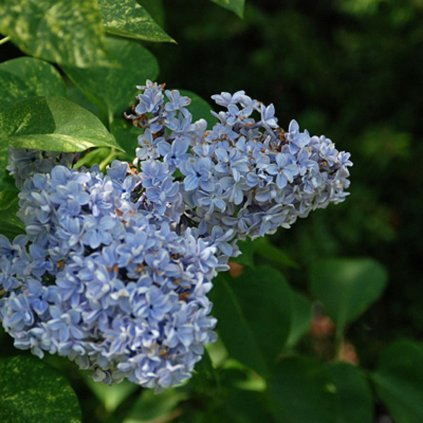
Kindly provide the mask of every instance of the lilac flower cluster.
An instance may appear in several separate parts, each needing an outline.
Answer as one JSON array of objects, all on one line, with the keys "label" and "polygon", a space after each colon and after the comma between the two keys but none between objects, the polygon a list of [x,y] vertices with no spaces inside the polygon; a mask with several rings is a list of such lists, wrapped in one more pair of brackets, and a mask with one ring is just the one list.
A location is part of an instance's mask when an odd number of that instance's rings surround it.
[{"label": "lilac flower cluster", "polygon": [[239,91],[234,94],[224,93],[212,96],[216,103],[226,109],[218,113],[211,112],[219,120],[209,131],[204,120],[192,122],[192,115],[188,110],[189,98],[181,96],[178,91],[164,90],[163,86],[148,81],[146,86],[139,87],[142,91],[138,98],[138,102],[129,118],[145,131],[139,137],[137,156],[142,167],[144,160],[164,163],[171,170],[181,173],[181,192],[184,202],[183,212],[197,228],[198,235],[208,239],[219,248],[221,263],[238,253],[236,241],[272,234],[280,227],[288,228],[300,217],[305,217],[313,210],[326,207],[330,203],[338,203],[344,200],[349,183],[350,154],[338,151],[332,141],[323,136],[312,136],[306,131],[301,132],[297,123],[292,120],[286,133],[278,125],[273,104],[267,106]]},{"label": "lilac flower cluster", "polygon": [[279,227],[289,228],[298,217],[305,217],[312,210],[343,201],[348,182],[349,153],[338,151],[328,138],[308,135],[292,120],[287,133],[278,126],[273,106],[266,106],[240,91],[234,94],[223,93],[212,97],[225,110],[214,114],[218,121],[209,131],[204,118],[194,122],[188,107],[191,99],[147,80],[128,119],[143,130],[139,137],[134,166],[115,160],[104,174],[98,168],[75,170],[70,168],[74,156],[27,150],[13,150],[9,168],[21,189],[19,216],[25,224],[26,233],[11,242],[0,235],[0,320],[18,348],[29,349],[40,358],[46,352],[68,357],[82,368],[91,369],[94,379],[110,383],[126,378],[145,387],[163,388],[175,385],[190,377],[196,362],[201,359],[205,345],[215,340],[214,328],[216,321],[210,314],[212,306],[207,296],[217,271],[226,269],[229,258],[238,255],[237,241],[247,238],[254,238],[275,232]]},{"label": "lilac flower cluster", "polygon": [[77,155],[73,153],[62,153],[38,150],[30,149],[21,149],[11,148],[9,151],[9,164],[7,167],[8,172],[15,177],[16,184],[18,188],[21,188],[25,180],[37,172],[45,173],[50,171],[55,166],[60,164],[69,168]]},{"label": "lilac flower cluster", "polygon": [[20,217],[25,223],[27,235],[18,237],[12,245],[4,236],[0,238],[0,287],[7,293],[0,301],[0,314],[3,326],[14,338],[16,348],[28,349],[41,358],[46,351],[68,357],[81,367],[93,369],[95,379],[111,382],[126,378],[145,387],[163,388],[180,383],[189,377],[196,362],[200,360],[205,344],[214,341],[215,319],[210,316],[211,304],[206,295],[211,288],[211,280],[216,274],[215,248],[194,237],[189,228],[176,232],[171,220],[161,219],[142,206],[143,198],[137,194],[143,176],[130,174],[127,163],[114,162],[105,175],[96,170],[78,171],[57,166],[48,174],[36,174],[25,182],[20,194]]}]

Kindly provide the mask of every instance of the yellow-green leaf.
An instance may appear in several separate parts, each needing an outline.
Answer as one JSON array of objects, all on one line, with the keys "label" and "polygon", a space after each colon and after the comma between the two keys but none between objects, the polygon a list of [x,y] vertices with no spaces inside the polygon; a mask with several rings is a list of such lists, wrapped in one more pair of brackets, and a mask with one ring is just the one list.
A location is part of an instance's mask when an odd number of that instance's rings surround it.
[{"label": "yellow-green leaf", "polygon": [[0,4],[0,32],[9,36],[18,47],[27,54],[62,64],[66,64],[84,67],[94,64],[103,58],[103,37],[104,31],[98,6],[97,0],[72,1],[68,0],[3,0]]},{"label": "yellow-green leaf", "polygon": [[112,136],[97,117],[85,109],[62,97],[35,97],[17,102],[0,108],[0,142],[3,149],[8,147],[36,149],[51,151],[65,151],[69,152],[80,151],[93,147],[112,147],[120,149]]},{"label": "yellow-green leaf", "polygon": [[136,0],[99,0],[102,16],[106,30],[111,34],[131,38],[155,42],[175,42],[154,20],[144,7],[137,3]]},{"label": "yellow-green leaf", "polygon": [[50,64],[42,60],[28,57],[22,57],[15,59],[9,60],[0,64],[0,102],[3,103],[20,100],[26,97],[39,96],[47,96],[51,95],[60,96],[65,95],[65,85],[58,71]]}]

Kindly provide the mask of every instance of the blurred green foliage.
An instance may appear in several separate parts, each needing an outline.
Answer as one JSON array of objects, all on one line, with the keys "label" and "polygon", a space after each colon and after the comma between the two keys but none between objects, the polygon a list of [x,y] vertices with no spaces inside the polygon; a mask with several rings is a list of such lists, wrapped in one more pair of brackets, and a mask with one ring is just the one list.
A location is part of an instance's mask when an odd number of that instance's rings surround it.
[{"label": "blurred green foliage", "polygon": [[325,133],[342,148],[352,152],[353,161],[351,195],[342,206],[315,213],[306,220],[297,223],[293,230],[279,232],[272,241],[285,249],[300,265],[298,270],[288,270],[289,279],[304,287],[304,271],[317,259],[336,255],[373,256],[388,267],[390,282],[382,302],[364,317],[361,324],[352,330],[359,341],[366,345],[377,332],[378,342],[404,335],[421,337],[423,333],[423,274],[421,264],[423,249],[421,211],[423,207],[423,167],[416,162],[423,153],[423,66],[423,3],[419,0],[327,0],[316,2],[304,0],[251,0],[247,2],[244,20],[236,19],[226,11],[196,0],[169,0],[164,2],[166,13],[166,29],[179,43],[177,48],[166,45],[155,46],[154,51],[161,64],[160,79],[170,86],[188,87],[205,98],[216,92],[243,89],[253,97],[274,103],[283,127],[294,117],[312,133]]}]

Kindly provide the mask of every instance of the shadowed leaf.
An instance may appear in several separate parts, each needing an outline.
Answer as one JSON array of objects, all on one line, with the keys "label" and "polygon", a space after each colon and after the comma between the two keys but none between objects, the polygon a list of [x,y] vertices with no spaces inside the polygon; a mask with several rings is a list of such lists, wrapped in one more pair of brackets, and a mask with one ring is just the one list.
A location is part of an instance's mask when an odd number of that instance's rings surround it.
[{"label": "shadowed leaf", "polygon": [[213,0],[211,1],[233,12],[241,18],[242,18],[244,14],[244,10],[245,0]]},{"label": "shadowed leaf", "polygon": [[386,349],[382,354],[376,371],[372,374],[372,378],[375,383],[377,393],[384,403],[394,419],[396,423],[419,423],[423,421],[423,345],[416,342],[406,341],[398,341]]},{"label": "shadowed leaf", "polygon": [[208,102],[196,94],[188,90],[184,90],[180,90],[181,94],[187,96],[191,98],[191,103],[189,109],[193,116],[193,121],[203,118],[208,122],[209,127],[213,125],[217,122],[217,119],[211,114],[212,108]]},{"label": "shadowed leaf", "polygon": [[303,336],[307,333],[310,328],[312,317],[312,306],[309,300],[303,295],[297,292],[293,291],[292,294],[292,299],[291,326],[288,340],[287,341],[287,346],[290,348],[294,347]]},{"label": "shadowed leaf", "polygon": [[374,423],[373,408],[374,407],[372,393],[369,383],[363,371],[357,367],[346,363],[338,362],[329,365],[328,370],[336,387],[338,407],[338,418],[337,423]]},{"label": "shadowed leaf", "polygon": [[320,423],[337,423],[337,409],[336,388],[326,368],[318,362],[311,359],[297,357],[293,357],[284,360],[279,363],[270,377],[268,381],[268,392],[271,408],[276,421],[283,423],[303,423],[307,422]]},{"label": "shadowed leaf", "polygon": [[231,356],[261,374],[266,375],[284,346],[287,339],[291,322],[291,290],[284,278],[276,269],[260,266],[253,270],[249,269],[236,279],[231,279],[226,275],[222,275],[216,280],[212,295],[214,306],[214,314],[218,320],[218,332]]},{"label": "shadowed leaf", "polygon": [[147,79],[156,79],[159,70],[157,61],[152,54],[138,43],[134,41],[112,38],[107,38],[107,66],[93,66],[89,68],[83,69],[75,67],[64,66],[63,69],[70,78],[89,99],[112,120],[114,114],[122,115],[129,105],[134,102],[134,97],[137,92],[136,86],[144,84]]}]

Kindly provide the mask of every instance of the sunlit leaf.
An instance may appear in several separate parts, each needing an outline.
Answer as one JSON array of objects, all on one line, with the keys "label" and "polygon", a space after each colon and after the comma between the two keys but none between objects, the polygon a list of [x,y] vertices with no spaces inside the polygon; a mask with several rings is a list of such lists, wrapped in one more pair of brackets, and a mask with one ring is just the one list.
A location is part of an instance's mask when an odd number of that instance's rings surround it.
[{"label": "sunlit leaf", "polygon": [[42,60],[28,57],[22,57],[0,63],[0,102],[3,103],[20,100],[26,97],[37,96],[47,96],[52,95],[61,96],[65,95],[65,85],[58,71],[50,64]]},{"label": "sunlit leaf", "polygon": [[119,36],[155,42],[174,42],[174,40],[168,35],[163,30],[153,19],[146,9],[134,0],[122,0],[118,1],[112,0],[99,0],[100,7],[102,16],[107,32]]},{"label": "sunlit leaf", "polygon": [[66,0],[3,0],[0,4],[0,33],[10,36],[12,41],[25,53],[54,62],[84,67],[91,65],[101,60],[103,53],[103,27],[99,10],[97,0],[72,1]]},{"label": "sunlit leaf", "polygon": [[0,109],[0,142],[4,150],[8,147],[38,149],[49,151],[81,151],[93,147],[105,146],[119,148],[114,139],[97,117],[90,112],[62,97],[37,97],[14,103],[10,106]]},{"label": "sunlit leaf", "polygon": [[0,360],[0,421],[4,423],[27,423],[32,422],[67,423],[77,423],[82,420],[77,397],[68,383],[61,375],[38,359],[24,356],[17,356]]}]

